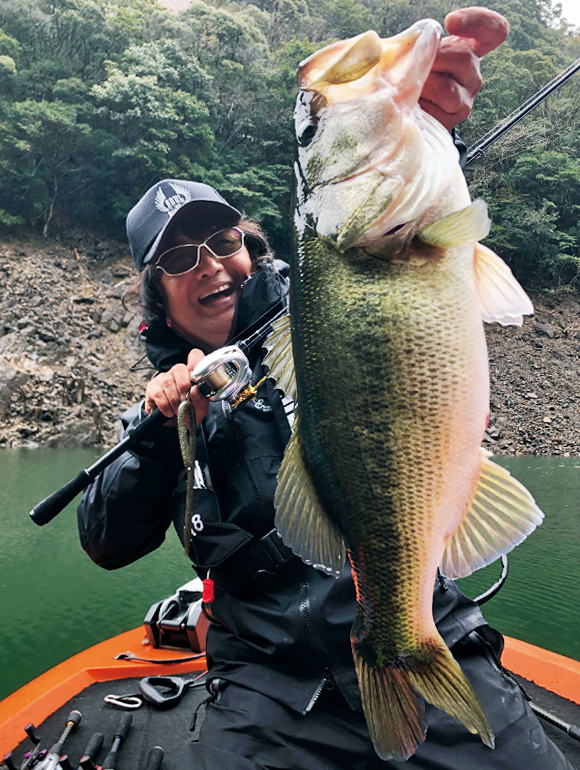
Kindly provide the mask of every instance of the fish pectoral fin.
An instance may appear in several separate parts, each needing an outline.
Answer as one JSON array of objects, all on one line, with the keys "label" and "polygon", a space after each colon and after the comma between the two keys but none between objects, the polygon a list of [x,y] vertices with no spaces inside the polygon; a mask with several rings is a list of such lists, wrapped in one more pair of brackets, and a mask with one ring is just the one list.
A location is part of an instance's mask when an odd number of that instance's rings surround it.
[{"label": "fish pectoral fin", "polygon": [[272,323],[272,332],[266,339],[264,343],[267,353],[263,361],[264,366],[268,368],[270,377],[275,381],[276,387],[296,403],[296,383],[292,347],[290,318],[288,314]]},{"label": "fish pectoral fin", "polygon": [[428,245],[440,248],[448,248],[476,242],[486,237],[489,233],[491,223],[487,211],[487,204],[481,199],[477,199],[469,206],[451,214],[429,225],[418,234],[418,238]]},{"label": "fish pectoral fin", "polygon": [[456,661],[441,640],[437,646],[425,648],[422,663],[406,662],[405,667],[391,664],[381,668],[370,665],[355,650],[354,655],[364,713],[374,747],[380,758],[386,761],[393,759],[407,760],[425,739],[427,724],[424,708],[425,700],[461,722],[473,734],[478,733],[485,744],[493,749],[494,737],[486,716],[476,695]]},{"label": "fish pectoral fin", "polygon": [[286,450],[278,476],[278,485],[274,499],[276,510],[275,524],[284,542],[308,564],[327,573],[337,576],[341,573],[346,557],[346,547],[342,536],[323,510],[309,475],[304,465],[295,421],[294,431]]},{"label": "fish pectoral fin", "polygon": [[447,543],[439,566],[442,573],[451,578],[466,577],[476,570],[488,565],[517,546],[542,523],[544,516],[527,489],[504,469],[489,460],[490,454],[481,447],[481,459],[480,472],[474,492],[462,521]]},{"label": "fish pectoral fin", "polygon": [[503,325],[516,325],[521,326],[523,322],[523,315],[532,315],[534,311],[532,303],[506,263],[496,254],[484,245],[478,243],[475,248],[474,263],[477,296],[483,320],[488,323],[497,322]]}]

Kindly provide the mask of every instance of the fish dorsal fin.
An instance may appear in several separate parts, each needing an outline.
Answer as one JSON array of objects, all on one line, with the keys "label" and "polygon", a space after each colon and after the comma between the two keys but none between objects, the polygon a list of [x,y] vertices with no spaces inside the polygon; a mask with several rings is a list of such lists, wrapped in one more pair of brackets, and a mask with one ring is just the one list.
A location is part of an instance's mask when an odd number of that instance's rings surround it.
[{"label": "fish dorsal fin", "polygon": [[487,211],[487,204],[481,199],[477,199],[467,207],[451,214],[429,225],[417,235],[422,242],[435,247],[447,248],[476,242],[486,237],[489,233],[491,223]]},{"label": "fish dorsal fin", "polygon": [[504,469],[489,460],[490,454],[481,447],[481,462],[476,487],[465,514],[458,528],[448,541],[440,565],[441,572],[451,578],[466,577],[476,570],[486,566],[518,545],[543,521],[544,516],[527,489]]},{"label": "fish dorsal fin", "polygon": [[534,311],[531,301],[505,262],[496,254],[484,245],[478,243],[475,248],[474,263],[477,296],[483,320],[488,323],[497,322],[503,325],[523,325],[523,315],[532,315]]},{"label": "fish dorsal fin", "polygon": [[269,376],[276,382],[276,387],[296,403],[296,384],[292,348],[290,317],[288,314],[272,323],[272,332],[266,339],[264,343],[267,353],[262,363],[269,369]]},{"label": "fish dorsal fin", "polygon": [[309,475],[304,465],[297,430],[297,419],[294,425],[294,431],[286,450],[278,476],[278,485],[275,496],[276,517],[275,524],[284,542],[307,563],[329,574],[337,576],[341,573],[346,557],[346,548],[342,536],[323,510]]}]

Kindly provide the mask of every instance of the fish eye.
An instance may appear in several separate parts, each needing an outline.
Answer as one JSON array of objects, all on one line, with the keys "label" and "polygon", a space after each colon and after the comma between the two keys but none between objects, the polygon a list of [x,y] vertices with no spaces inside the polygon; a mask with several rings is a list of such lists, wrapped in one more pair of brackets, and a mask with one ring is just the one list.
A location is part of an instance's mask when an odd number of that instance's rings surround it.
[{"label": "fish eye", "polygon": [[304,147],[311,143],[316,134],[318,126],[318,122],[310,118],[304,121],[297,127],[297,139],[300,146]]}]

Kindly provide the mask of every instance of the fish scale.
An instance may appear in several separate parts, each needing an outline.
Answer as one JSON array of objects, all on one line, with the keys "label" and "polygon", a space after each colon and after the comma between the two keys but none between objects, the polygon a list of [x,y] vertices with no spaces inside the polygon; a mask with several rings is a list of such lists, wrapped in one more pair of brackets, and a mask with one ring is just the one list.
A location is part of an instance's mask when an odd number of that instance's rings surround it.
[{"label": "fish scale", "polygon": [[275,524],[284,541],[309,564],[338,576],[348,555],[359,604],[351,635],[354,662],[371,739],[381,759],[407,759],[426,737],[425,701],[443,710],[493,747],[493,734],[475,693],[437,631],[432,613],[433,588],[439,564],[449,577],[463,576],[508,552],[540,524],[542,515],[529,493],[480,449],[489,407],[489,379],[482,319],[517,324],[534,309],[500,257],[476,242],[490,231],[484,202],[471,203],[453,143],[444,128],[417,106],[421,88],[433,62],[441,30],[437,22],[425,19],[394,38],[381,40],[374,31],[324,48],[301,64],[295,122],[298,141],[295,234],[296,253],[291,265],[290,318],[276,323],[264,362],[278,386],[296,398],[296,418],[278,477]]}]

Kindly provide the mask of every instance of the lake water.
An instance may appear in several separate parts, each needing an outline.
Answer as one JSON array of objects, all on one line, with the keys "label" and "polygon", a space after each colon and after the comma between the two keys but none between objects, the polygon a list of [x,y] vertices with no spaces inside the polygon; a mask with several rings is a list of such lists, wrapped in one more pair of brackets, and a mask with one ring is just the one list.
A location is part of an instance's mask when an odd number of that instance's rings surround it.
[{"label": "lake water", "polygon": [[[194,575],[172,530],[160,550],[121,570],[108,572],[93,565],[78,544],[74,503],[43,528],[36,527],[27,514],[35,504],[93,462],[100,454],[85,450],[2,450],[0,457],[0,699],[54,665],[90,645],[140,624],[152,603],[171,594]],[[488,621],[502,632],[580,660],[580,458],[495,458],[527,486],[547,515],[544,525],[510,556],[510,576],[501,593],[483,608]],[[474,597],[496,580],[500,570],[496,564],[461,582],[464,591]]]}]

